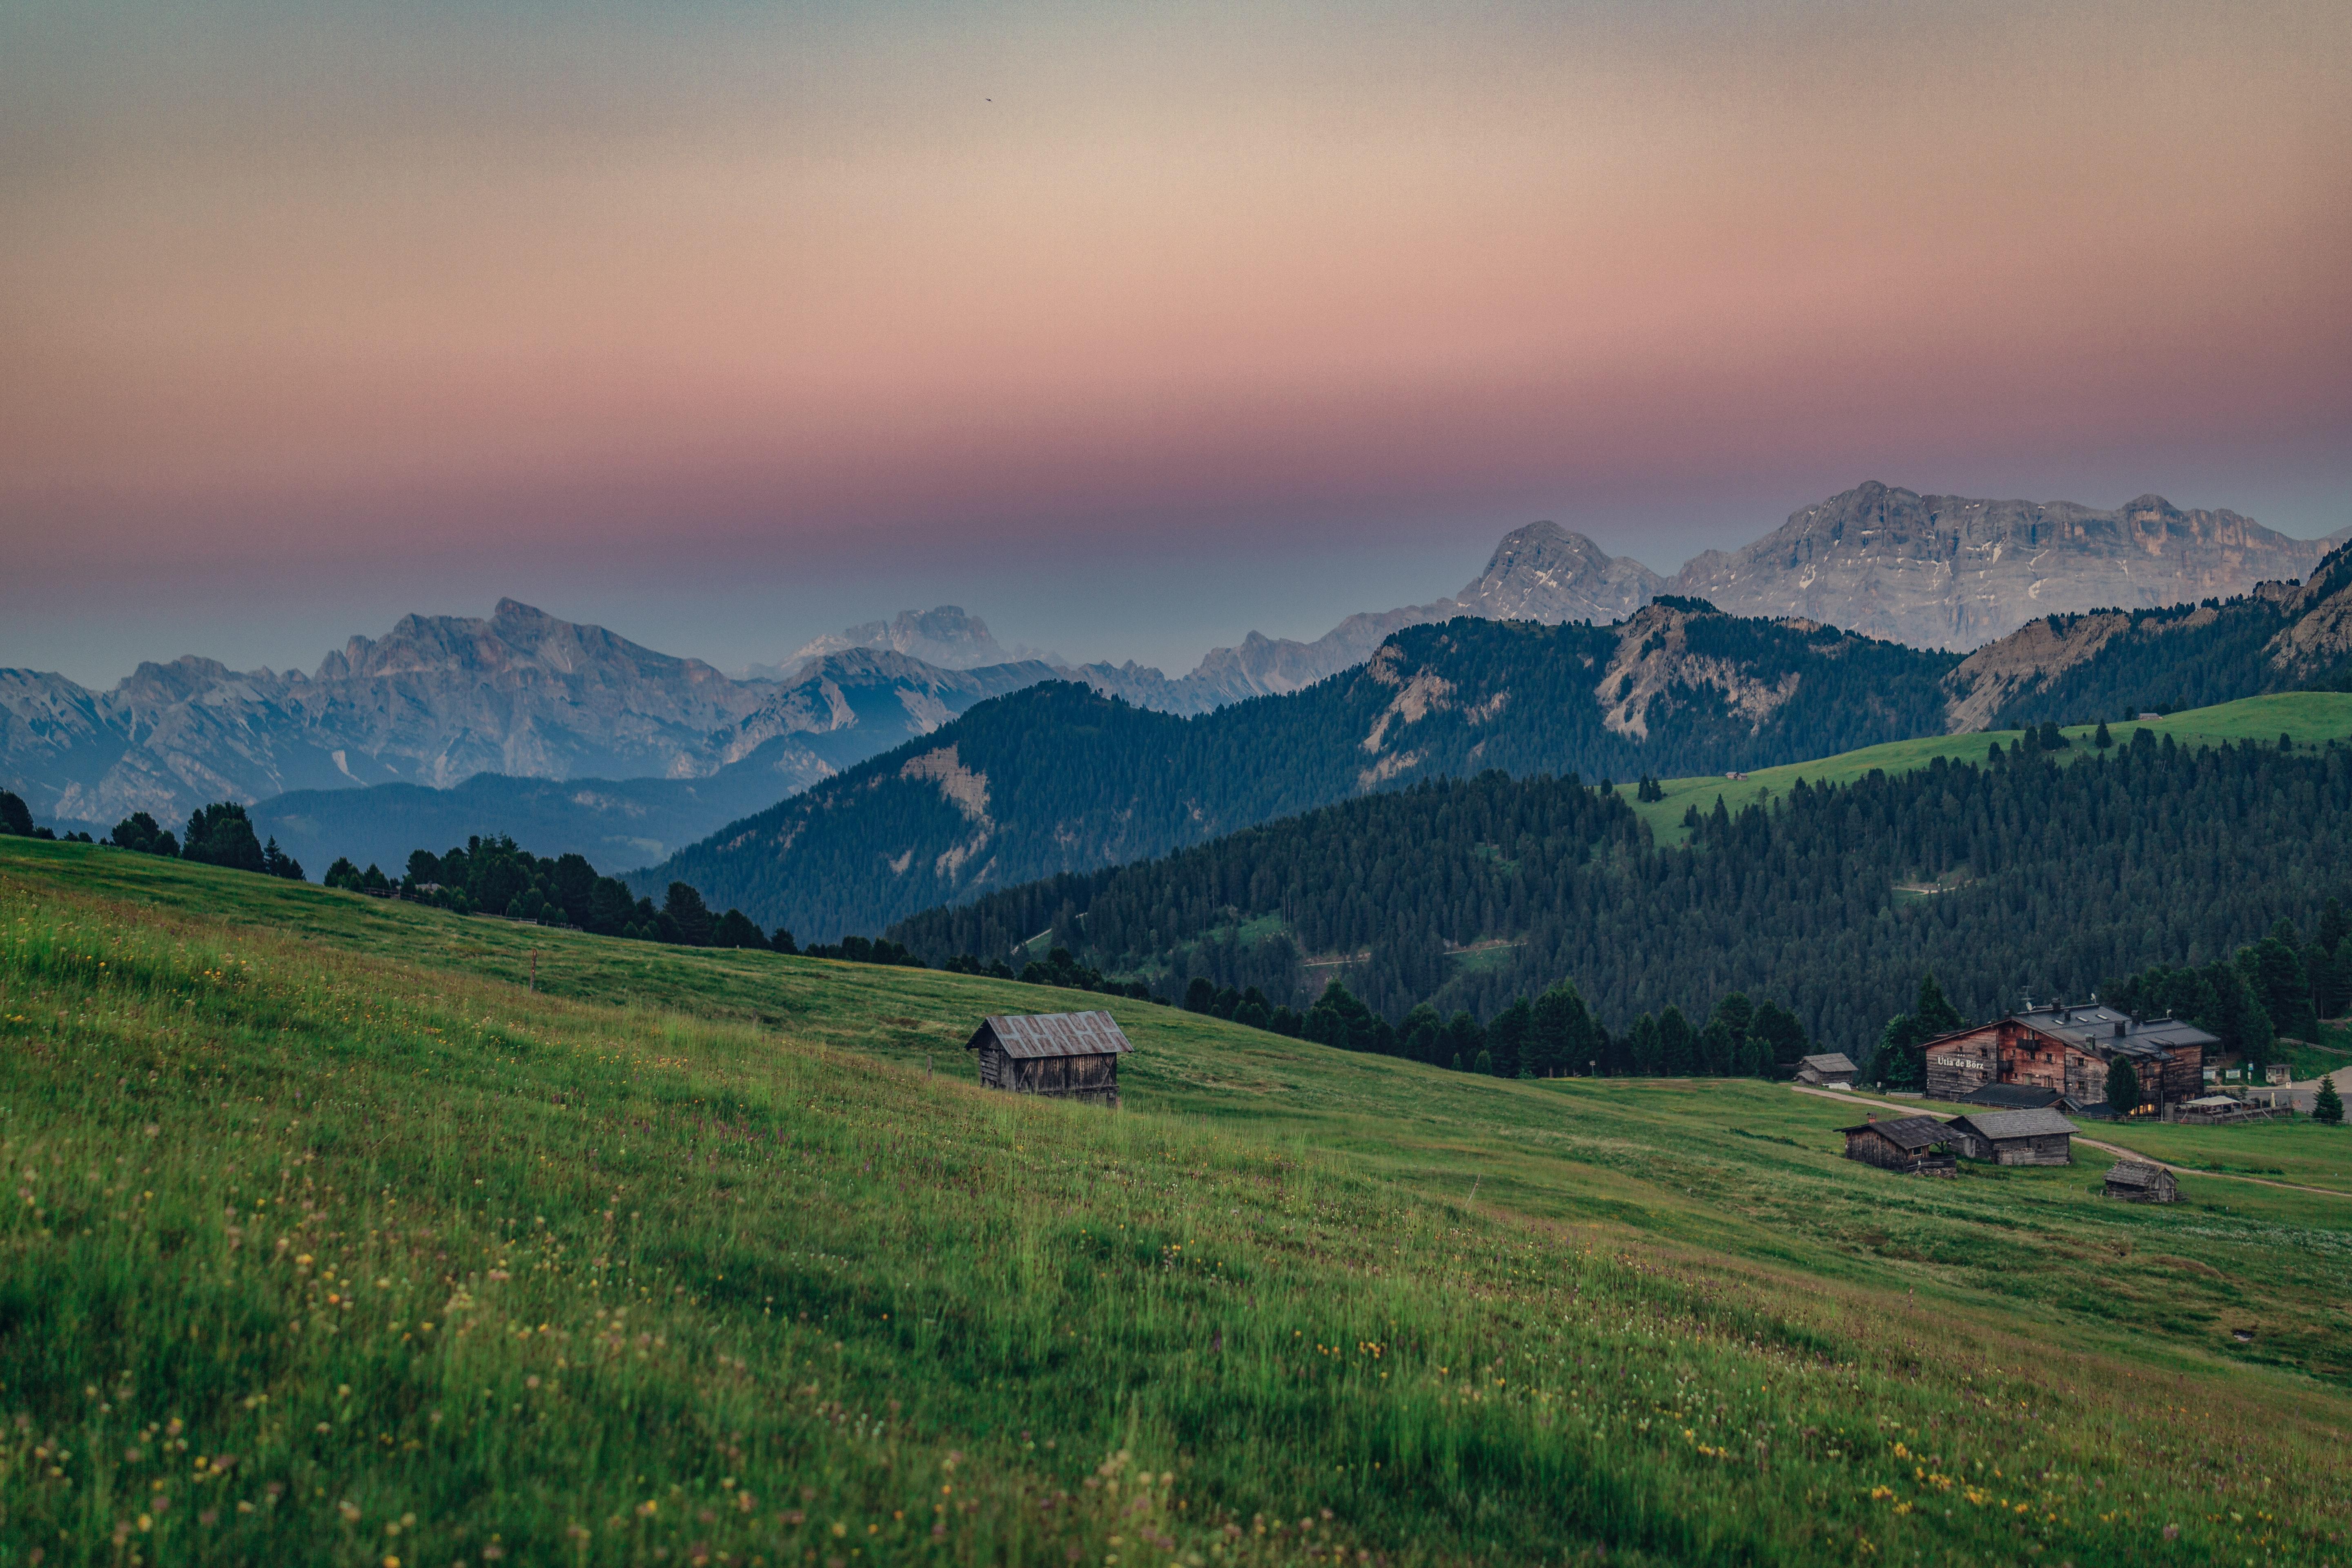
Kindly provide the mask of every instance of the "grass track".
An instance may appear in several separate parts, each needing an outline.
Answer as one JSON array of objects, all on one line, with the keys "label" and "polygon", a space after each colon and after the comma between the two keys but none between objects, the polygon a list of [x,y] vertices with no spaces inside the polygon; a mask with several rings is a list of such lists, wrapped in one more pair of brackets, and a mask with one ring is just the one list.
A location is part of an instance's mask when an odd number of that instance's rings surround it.
[{"label": "grass track", "polygon": [[[1905,1183],[1835,1157],[1842,1108],[1744,1084],[1503,1083],[1332,1052],[1139,1004],[1113,1003],[1138,1042],[1120,1115],[982,1094],[957,1047],[978,1013],[1072,1005],[1070,994],[961,976],[608,942],[72,846],[0,843],[0,1148],[17,1192],[0,1236],[0,1562],[769,1562],[912,1563],[1392,1561],[2021,1562],[2341,1561],[2350,1358],[2338,1344],[2352,1203],[2191,1179],[2178,1209],[2127,1208],[2092,1196],[2099,1165]],[[2241,1151],[2346,1180],[2352,1159],[2252,1140]]]}]

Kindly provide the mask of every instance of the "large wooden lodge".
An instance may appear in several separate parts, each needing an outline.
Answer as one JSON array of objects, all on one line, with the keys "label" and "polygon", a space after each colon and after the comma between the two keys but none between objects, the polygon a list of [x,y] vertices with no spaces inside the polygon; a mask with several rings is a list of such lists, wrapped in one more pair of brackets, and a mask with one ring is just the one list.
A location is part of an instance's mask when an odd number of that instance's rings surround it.
[{"label": "large wooden lodge", "polygon": [[2219,1046],[2219,1038],[2184,1021],[2168,1018],[2147,1020],[2094,1003],[2029,1007],[1998,1021],[1957,1031],[1925,1043],[1927,1089],[1930,1099],[1965,1100],[1991,1085],[2011,1085],[2049,1090],[2079,1107],[2104,1103],[2108,1068],[2119,1058],[2134,1064],[2145,1100],[2157,1113],[2203,1094],[2202,1069],[2206,1053]]}]

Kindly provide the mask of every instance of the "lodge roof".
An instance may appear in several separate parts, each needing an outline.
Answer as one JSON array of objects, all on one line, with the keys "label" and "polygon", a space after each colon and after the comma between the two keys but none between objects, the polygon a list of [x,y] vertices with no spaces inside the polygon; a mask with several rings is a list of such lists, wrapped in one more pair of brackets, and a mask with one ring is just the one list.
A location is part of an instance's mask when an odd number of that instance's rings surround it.
[{"label": "lodge roof", "polygon": [[2170,1018],[2142,1020],[2116,1008],[2094,1004],[2074,1005],[2053,1005],[2011,1015],[2014,1021],[2074,1046],[2105,1056],[2121,1055],[2144,1059],[2157,1059],[2176,1047],[2216,1047],[2219,1038],[2184,1020]]},{"label": "lodge roof", "polygon": [[1949,1140],[1945,1123],[1933,1117],[1919,1115],[1882,1121],[1874,1121],[1839,1130],[1847,1134],[1873,1131],[1907,1151],[1918,1151]]},{"label": "lodge roof", "polygon": [[1131,1052],[1134,1048],[1110,1014],[1105,1011],[1021,1016],[987,1016],[964,1047],[977,1049],[991,1036],[1007,1055],[1018,1059],[1114,1055]]},{"label": "lodge roof", "polygon": [[1856,1074],[1859,1069],[1843,1053],[1826,1053],[1802,1057],[1799,1064],[1801,1068],[1809,1068],[1824,1074]]},{"label": "lodge roof", "polygon": [[2046,1108],[1978,1111],[1955,1119],[1954,1126],[1964,1125],[1981,1137],[1996,1142],[2020,1138],[2063,1134],[2071,1135],[2080,1131],[2057,1110]]}]

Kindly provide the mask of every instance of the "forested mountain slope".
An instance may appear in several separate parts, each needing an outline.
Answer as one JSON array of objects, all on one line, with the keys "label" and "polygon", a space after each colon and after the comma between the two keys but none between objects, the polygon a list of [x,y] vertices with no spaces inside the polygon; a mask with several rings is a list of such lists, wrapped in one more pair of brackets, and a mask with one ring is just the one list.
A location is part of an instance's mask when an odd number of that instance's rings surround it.
[{"label": "forested mountain slope", "polygon": [[2077,995],[2152,963],[2207,963],[2262,936],[2282,916],[2308,922],[2330,896],[2352,895],[2352,747],[2259,743],[2194,749],[2134,731],[2115,749],[2058,767],[2045,752],[2013,746],[1980,763],[1936,759],[1919,772],[1826,787],[1800,784],[1769,806],[1700,815],[1689,847],[1656,849],[1626,802],[1569,779],[1512,780],[1495,773],[1337,805],[1141,864],[1043,882],[902,922],[889,933],[932,961],[967,952],[992,957],[1045,931],[1096,968],[1178,983],[1193,973],[1302,1005],[1336,973],[1391,1020],[1421,1001],[1491,1018],[1513,998],[1572,980],[1612,1031],[1672,1003],[1698,1018],[1731,990],[1785,1000],[1821,1046],[1864,1057],[1929,969],[1969,1016],[1983,1016],[2027,993]]},{"label": "forested mountain slope", "polygon": [[1940,730],[1946,700],[1939,681],[1957,659],[1811,625],[1735,619],[1696,601],[1663,599],[1612,627],[1462,619],[1399,632],[1367,666],[1292,695],[1261,698],[1190,720],[1140,710],[1072,684],[1041,687],[977,708],[937,732],[728,828],[636,879],[645,890],[686,879],[713,902],[817,940],[871,931],[921,910],[1055,874],[1158,855],[1294,812],[1410,782],[1489,770],[1622,777],[1746,769]]}]

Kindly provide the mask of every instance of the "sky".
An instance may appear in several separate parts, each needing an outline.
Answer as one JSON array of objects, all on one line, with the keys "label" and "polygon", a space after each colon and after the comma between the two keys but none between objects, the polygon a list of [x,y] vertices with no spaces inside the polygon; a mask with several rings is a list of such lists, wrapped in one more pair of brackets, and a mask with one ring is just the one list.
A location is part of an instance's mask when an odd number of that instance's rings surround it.
[{"label": "sky", "polygon": [[2149,489],[2313,537],[2352,522],[2352,5],[2326,3],[1601,5],[828,4],[19,0],[0,12],[0,659],[99,684],[184,651],[284,668],[415,612],[482,615],[503,595],[728,668],[776,658],[821,630],[948,601],[984,616],[1003,640],[1181,670],[1250,629],[1312,638],[1349,611],[1424,601],[1462,586],[1507,530],[1546,517],[1664,571],[1867,478],[1923,490],[2113,505]]}]

